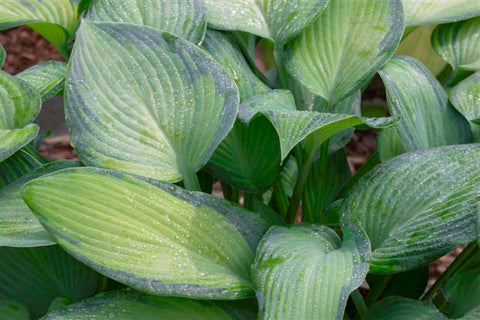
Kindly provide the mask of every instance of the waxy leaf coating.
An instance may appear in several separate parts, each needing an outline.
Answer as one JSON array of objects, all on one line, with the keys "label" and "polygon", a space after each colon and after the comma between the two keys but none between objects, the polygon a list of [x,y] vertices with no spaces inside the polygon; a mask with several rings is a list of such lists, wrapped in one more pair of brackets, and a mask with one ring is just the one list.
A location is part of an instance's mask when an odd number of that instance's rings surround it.
[{"label": "waxy leaf coating", "polygon": [[455,21],[464,20],[475,16],[480,15],[480,2],[469,0],[444,0],[440,1],[436,0],[402,0],[403,7],[405,12],[406,22],[406,26],[412,26],[426,24],[432,24],[445,23]]},{"label": "waxy leaf coating", "polygon": [[480,124],[480,72],[477,72],[464,80],[458,84],[449,92],[450,100],[454,107],[468,120],[476,124]]},{"label": "waxy leaf coating", "polygon": [[63,90],[67,67],[66,63],[58,61],[47,61],[36,65],[16,75],[16,76],[29,84],[39,92],[43,101],[46,101],[52,97],[60,94]]}]

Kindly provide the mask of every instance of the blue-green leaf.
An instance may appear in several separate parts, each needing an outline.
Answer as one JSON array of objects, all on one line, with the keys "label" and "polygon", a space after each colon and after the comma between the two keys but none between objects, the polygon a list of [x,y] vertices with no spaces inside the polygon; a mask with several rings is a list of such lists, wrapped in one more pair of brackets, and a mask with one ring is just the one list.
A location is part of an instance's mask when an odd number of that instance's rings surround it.
[{"label": "blue-green leaf", "polygon": [[417,300],[395,297],[388,297],[375,304],[369,311],[368,318],[370,320],[408,320],[412,319],[419,320],[447,320],[447,317],[440,313],[432,303]]},{"label": "blue-green leaf", "polygon": [[64,83],[67,67],[66,63],[58,61],[47,61],[36,65],[16,75],[16,76],[29,84],[39,92],[43,101],[46,101],[52,97],[57,95],[63,91]]},{"label": "blue-green leaf", "polygon": [[459,83],[454,88],[450,90],[449,94],[450,100],[454,107],[469,121],[475,124],[480,125],[480,72],[477,72]]},{"label": "blue-green leaf", "polygon": [[443,1],[431,0],[411,1],[413,0],[402,0],[403,7],[405,12],[407,26],[412,26],[426,24],[436,24],[462,20],[470,18],[480,14],[480,3],[476,1],[466,0]]}]

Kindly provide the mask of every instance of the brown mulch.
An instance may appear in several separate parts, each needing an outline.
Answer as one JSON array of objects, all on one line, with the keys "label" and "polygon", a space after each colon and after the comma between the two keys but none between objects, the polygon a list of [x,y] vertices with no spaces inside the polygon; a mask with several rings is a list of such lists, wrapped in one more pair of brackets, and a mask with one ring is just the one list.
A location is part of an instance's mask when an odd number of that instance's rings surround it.
[{"label": "brown mulch", "polygon": [[[0,42],[4,47],[7,53],[7,57],[4,65],[3,70],[11,74],[15,74],[24,70],[40,62],[48,60],[63,60],[60,54],[46,41],[39,35],[27,27],[20,27],[5,31],[0,32]],[[346,148],[350,164],[354,170],[358,169],[375,151],[376,147],[376,130],[364,130],[362,131],[357,131]],[[49,138],[42,142],[40,149],[41,154],[48,159],[52,160],[65,159],[79,159],[68,141],[68,136],[61,137]],[[441,259],[431,264],[430,268],[431,273],[430,286],[461,251],[461,248],[457,248]],[[385,95],[383,86],[379,80],[375,79],[362,98],[367,98],[369,103],[378,104],[385,104]]]}]

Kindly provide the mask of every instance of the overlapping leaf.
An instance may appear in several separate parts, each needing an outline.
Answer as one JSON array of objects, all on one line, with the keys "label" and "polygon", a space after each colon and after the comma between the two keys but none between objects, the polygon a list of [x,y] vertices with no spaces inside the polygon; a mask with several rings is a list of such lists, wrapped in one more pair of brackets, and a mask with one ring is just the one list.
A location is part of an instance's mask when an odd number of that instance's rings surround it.
[{"label": "overlapping leaf", "polygon": [[24,175],[42,166],[48,162],[33,148],[28,144],[27,146],[21,149],[14,154],[10,157],[0,163],[0,189],[15,181],[20,178]]},{"label": "overlapping leaf", "polygon": [[[435,49],[439,55],[451,65],[454,70],[459,70],[480,71],[480,53],[478,49],[480,46],[480,17],[455,23],[439,25],[435,30],[432,36],[432,42]],[[480,14],[480,4],[479,7],[479,16]]]},{"label": "overlapping leaf", "polygon": [[252,267],[253,276],[260,307],[260,317],[264,319],[342,319],[348,295],[362,283],[368,271],[369,246],[367,238],[360,232],[349,228],[344,229],[344,238],[343,245],[335,232],[324,226],[310,226],[274,227],[269,230],[260,243],[257,249],[255,262]]},{"label": "overlapping leaf", "polygon": [[443,147],[407,153],[381,164],[362,177],[347,196],[343,204],[343,223],[359,223],[369,237],[372,246],[371,271],[375,273],[387,273],[405,271],[428,263],[445,254],[459,244],[467,243],[475,239],[474,215],[477,214],[477,205],[480,198],[480,144]]},{"label": "overlapping leaf", "polygon": [[397,132],[404,149],[408,151],[425,149],[432,147],[466,143],[471,142],[472,138],[468,123],[448,103],[448,97],[444,89],[427,69],[418,61],[409,57],[394,57],[379,73],[384,82],[387,92],[388,105],[391,114],[402,117],[397,126]]},{"label": "overlapping leaf", "polygon": [[405,146],[404,148],[402,141],[397,127],[382,129],[379,134],[377,140],[377,148],[379,156],[381,161],[385,161],[390,159],[396,156],[406,152]]},{"label": "overlapping leaf", "polygon": [[18,301],[9,299],[0,299],[0,320],[30,320],[30,315],[25,305]]},{"label": "overlapping leaf", "polygon": [[476,1],[466,0],[448,0],[444,1],[430,0],[423,0],[419,1],[415,0],[402,0],[403,7],[405,12],[406,22],[407,26],[413,26],[425,24],[436,24],[462,20],[470,18],[475,16],[480,15],[480,3]]},{"label": "overlapping leaf", "polygon": [[262,37],[270,39],[279,44],[285,43],[300,32],[313,21],[323,10],[328,1],[326,0],[314,0],[310,1],[294,0],[270,0],[266,1],[258,0],[205,0],[207,11],[208,22],[215,28],[226,30],[237,30],[252,33]]},{"label": "overlapping leaf", "polygon": [[454,107],[468,120],[476,124],[480,124],[480,72],[477,72],[469,77],[458,84],[449,92],[450,100]]},{"label": "overlapping leaf", "polygon": [[58,61],[47,61],[36,65],[16,75],[16,76],[29,84],[39,92],[43,101],[47,100],[63,91],[65,76],[67,67],[66,63]]},{"label": "overlapping leaf", "polygon": [[21,189],[25,183],[40,176],[69,167],[78,166],[78,163],[73,161],[60,161],[51,163],[29,173],[4,188],[0,189],[0,246],[21,247],[31,247],[55,244],[53,237],[44,230],[25,203],[20,193]]},{"label": "overlapping leaf", "polygon": [[37,318],[46,312],[51,302],[58,296],[68,297],[74,301],[85,299],[96,291],[101,276],[76,260],[57,246],[47,246],[32,248],[18,248],[0,247],[0,290],[7,298],[19,300],[27,306],[33,318]]},{"label": "overlapping leaf", "polygon": [[446,284],[442,290],[445,296],[451,305],[453,310],[449,317],[454,318],[459,318],[479,308],[480,308],[480,268],[468,270],[460,272],[449,278]]},{"label": "overlapping leaf", "polygon": [[34,0],[9,0],[0,2],[0,30],[12,28],[21,25],[26,24],[46,38],[50,42],[64,55],[67,55],[67,43],[74,35],[77,24],[77,14],[78,0],[58,0],[54,1]]},{"label": "overlapping leaf", "polygon": [[112,319],[121,320],[141,319],[146,320],[169,319],[173,320],[196,319],[200,320],[204,319],[215,320],[250,320],[255,318],[255,312],[248,310],[239,310],[237,314],[241,312],[246,313],[249,317],[230,315],[231,310],[243,308],[247,305],[239,301],[229,302],[230,308],[223,308],[222,304],[206,301],[199,301],[179,298],[159,297],[145,295],[129,291],[119,291],[105,294],[101,294],[94,297],[54,312],[50,313],[43,318],[45,320],[71,320],[91,318],[102,320]]},{"label": "overlapping leaf", "polygon": [[168,185],[158,184],[154,185],[117,172],[91,168],[65,170],[28,182],[23,192],[24,200],[36,214],[43,225],[53,234],[60,245],[90,266],[108,276],[139,290],[164,295],[186,296],[200,298],[232,299],[251,296],[253,289],[250,279],[250,266],[253,260],[253,253],[259,240],[270,225],[266,220],[227,202],[206,194],[186,192]]},{"label": "overlapping leaf", "polygon": [[404,272],[397,273],[392,275],[369,274],[367,278],[368,283],[371,288],[376,286],[380,283],[385,282],[385,278],[388,278],[386,286],[379,298],[395,296],[413,299],[418,299],[424,292],[429,280],[430,275],[429,270],[429,266],[424,266],[419,268]]},{"label": "overlapping leaf", "polygon": [[322,97],[332,106],[344,98],[351,95],[365,85],[378,69],[393,55],[400,41],[404,26],[403,12],[400,1],[394,0],[369,0],[355,1],[331,0],[323,13],[314,23],[304,30],[300,36],[287,44],[285,53],[287,68],[291,74],[312,92]]},{"label": "overlapping leaf", "polygon": [[207,25],[206,10],[204,7],[203,0],[97,0],[92,3],[84,17],[95,21],[106,22],[117,22],[134,24],[147,26],[159,29],[176,35],[189,41],[199,44],[202,42]]},{"label": "overlapping leaf", "polygon": [[[117,169],[144,176],[162,180],[174,181],[198,171],[207,161],[216,148],[233,126],[238,106],[238,90],[235,84],[215,61],[204,51],[187,41],[170,34],[146,27],[126,24],[96,23],[84,21],[77,34],[77,38],[68,73],[66,87],[66,115],[73,144],[85,164]],[[109,57],[108,62],[95,58],[100,55]]]},{"label": "overlapping leaf", "polygon": [[7,158],[35,138],[39,130],[37,124],[30,124],[36,117],[40,109],[41,100],[39,94],[28,84],[4,72],[0,71],[0,162]]},{"label": "overlapping leaf", "polygon": [[423,301],[394,297],[390,297],[380,301],[371,308],[368,315],[368,319],[375,320],[403,320],[407,319],[426,320],[447,320],[447,317],[440,313],[431,302],[423,302]]}]

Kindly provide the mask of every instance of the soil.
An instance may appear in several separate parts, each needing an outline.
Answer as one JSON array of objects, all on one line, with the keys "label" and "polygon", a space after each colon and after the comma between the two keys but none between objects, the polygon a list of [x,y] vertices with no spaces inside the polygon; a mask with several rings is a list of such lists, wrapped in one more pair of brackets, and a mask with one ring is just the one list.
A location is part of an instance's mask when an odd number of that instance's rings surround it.
[{"label": "soil", "polygon": [[[61,55],[46,41],[39,35],[27,27],[19,27],[6,31],[0,32],[0,42],[4,47],[7,53],[7,57],[4,65],[3,70],[11,74],[15,74],[43,61],[50,60],[63,60]],[[349,162],[353,170],[357,170],[376,150],[376,130],[357,130],[346,148]],[[63,135],[56,137],[46,138],[42,143],[40,147],[41,154],[48,159],[54,160],[63,159],[78,159],[74,150],[71,146],[67,135]],[[371,105],[386,106],[384,86],[377,77],[367,89],[362,96],[362,105]],[[461,251],[463,247],[459,247],[447,255],[430,265],[431,276],[429,285],[431,285]]]}]

